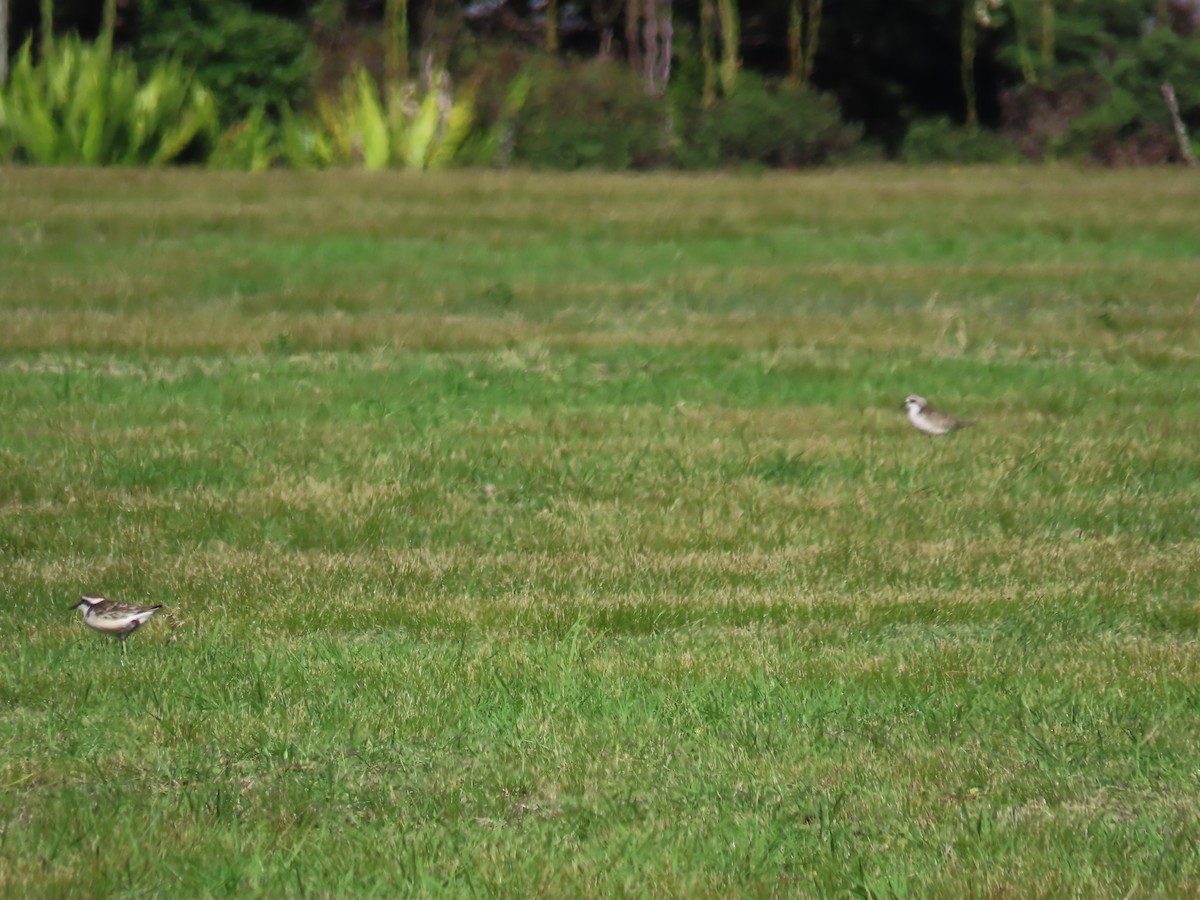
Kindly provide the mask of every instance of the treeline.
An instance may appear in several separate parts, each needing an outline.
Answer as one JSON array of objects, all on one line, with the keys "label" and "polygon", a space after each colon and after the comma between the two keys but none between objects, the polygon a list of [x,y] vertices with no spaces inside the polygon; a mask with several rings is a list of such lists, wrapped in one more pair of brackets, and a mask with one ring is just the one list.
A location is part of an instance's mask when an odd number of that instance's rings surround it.
[{"label": "treeline", "polygon": [[153,164],[178,161],[241,169],[353,165],[421,169],[456,165],[636,168],[652,167],[795,166],[888,157],[919,163],[1079,159],[1116,165],[1193,161],[1189,130],[1200,126],[1200,0],[844,0],[826,5],[824,0],[100,0],[0,0],[0,160],[45,164]]}]

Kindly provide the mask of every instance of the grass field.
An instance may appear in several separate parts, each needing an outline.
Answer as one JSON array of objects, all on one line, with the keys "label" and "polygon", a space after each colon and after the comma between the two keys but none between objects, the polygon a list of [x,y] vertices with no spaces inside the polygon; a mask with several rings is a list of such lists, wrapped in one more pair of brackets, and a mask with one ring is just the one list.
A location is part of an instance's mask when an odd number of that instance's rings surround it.
[{"label": "grass field", "polygon": [[[0,856],[0,895],[519,896],[1176,896],[1200,893],[1200,180],[1186,171],[864,169],[762,177],[145,173],[0,169]],[[119,650],[66,609],[85,590],[168,608]],[[898,404],[915,391],[978,425],[936,441],[911,430]]]}]

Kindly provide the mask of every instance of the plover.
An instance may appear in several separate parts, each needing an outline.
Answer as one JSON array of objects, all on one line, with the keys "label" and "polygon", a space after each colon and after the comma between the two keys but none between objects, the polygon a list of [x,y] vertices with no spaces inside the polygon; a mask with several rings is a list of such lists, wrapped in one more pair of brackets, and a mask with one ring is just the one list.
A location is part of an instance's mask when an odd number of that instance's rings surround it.
[{"label": "plover", "polygon": [[84,623],[96,631],[118,637],[124,654],[126,638],[152,617],[161,609],[163,605],[139,606],[117,602],[95,594],[85,594],[70,609],[83,608]]},{"label": "plover", "polygon": [[918,395],[909,395],[900,406],[906,408],[910,422],[917,429],[927,434],[934,435],[941,435],[958,428],[970,426],[972,422],[958,419],[948,414],[930,407],[925,399]]}]

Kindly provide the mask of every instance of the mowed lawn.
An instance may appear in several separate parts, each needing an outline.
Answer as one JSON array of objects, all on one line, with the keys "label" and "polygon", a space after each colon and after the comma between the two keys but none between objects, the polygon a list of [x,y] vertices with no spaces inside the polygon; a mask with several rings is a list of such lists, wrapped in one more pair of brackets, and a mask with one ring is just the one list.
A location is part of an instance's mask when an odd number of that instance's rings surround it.
[{"label": "mowed lawn", "polygon": [[[1174,896],[1200,893],[1200,186],[1191,171],[876,168],[761,176],[453,174],[406,175],[0,170],[0,896]],[[166,608],[120,650],[67,609],[85,590]],[[976,425],[936,440],[912,430],[899,404],[914,391]]]}]

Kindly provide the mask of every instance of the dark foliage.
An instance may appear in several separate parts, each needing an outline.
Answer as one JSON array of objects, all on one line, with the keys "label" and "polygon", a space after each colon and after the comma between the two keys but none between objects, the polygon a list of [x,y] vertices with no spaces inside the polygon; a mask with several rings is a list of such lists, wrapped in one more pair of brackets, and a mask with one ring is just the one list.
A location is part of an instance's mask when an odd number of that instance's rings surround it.
[{"label": "dark foliage", "polygon": [[994,132],[976,127],[957,126],[945,118],[923,120],[912,125],[902,147],[901,156],[903,161],[916,164],[939,163],[971,164],[976,163],[1015,163],[1019,157],[1013,145],[1002,136]]},{"label": "dark foliage", "polygon": [[1101,66],[1060,70],[1043,84],[1027,85],[1005,93],[1005,130],[1024,154],[1034,159],[1059,158],[1084,158],[1111,165],[1149,164],[1179,161],[1181,156],[1161,87],[1167,81],[1174,85],[1184,121],[1194,128],[1200,124],[1200,41],[1182,37],[1160,27],[1150,34],[1115,46]]},{"label": "dark foliage", "polygon": [[318,61],[307,30],[302,24],[254,9],[236,0],[156,0],[140,4],[137,26],[136,53],[147,60],[174,55],[196,70],[201,80],[215,93],[224,119],[242,119],[257,107],[275,111],[285,105],[301,105],[308,97]]},{"label": "dark foliage", "polygon": [[[834,94],[848,119],[864,123],[866,137],[882,142],[890,152],[896,152],[911,122],[927,117],[947,116],[960,122],[965,114],[965,99],[960,82],[962,0],[921,0],[915,3],[892,0],[841,0],[836,4],[826,2],[820,46],[813,75],[815,86]],[[985,125],[998,124],[1000,111],[996,100],[999,87],[1016,75],[999,64],[994,53],[998,38],[994,31],[979,30],[975,69],[980,121]]]},{"label": "dark foliage", "polygon": [[546,60],[536,70],[533,86],[518,122],[515,143],[515,159],[536,168],[573,169],[594,167],[610,169],[643,168],[665,164],[669,158],[668,107],[663,99],[647,96],[639,79],[624,65],[595,59],[572,67]]},{"label": "dark foliage", "polygon": [[693,119],[688,141],[698,148],[711,147],[716,153],[716,162],[722,164],[753,163],[769,166],[790,167],[824,164],[849,153],[861,139],[861,127],[843,123],[837,102],[830,95],[788,84],[771,86],[754,73],[742,72],[735,93],[722,99],[710,111],[698,113]]},{"label": "dark foliage", "polygon": [[1077,71],[1058,74],[1043,82],[1022,85],[1008,89],[1001,98],[1005,134],[1022,155],[1031,160],[1040,161],[1052,158],[1060,154],[1077,121],[1098,103],[1106,100],[1110,93],[1102,78],[1092,73]]}]

